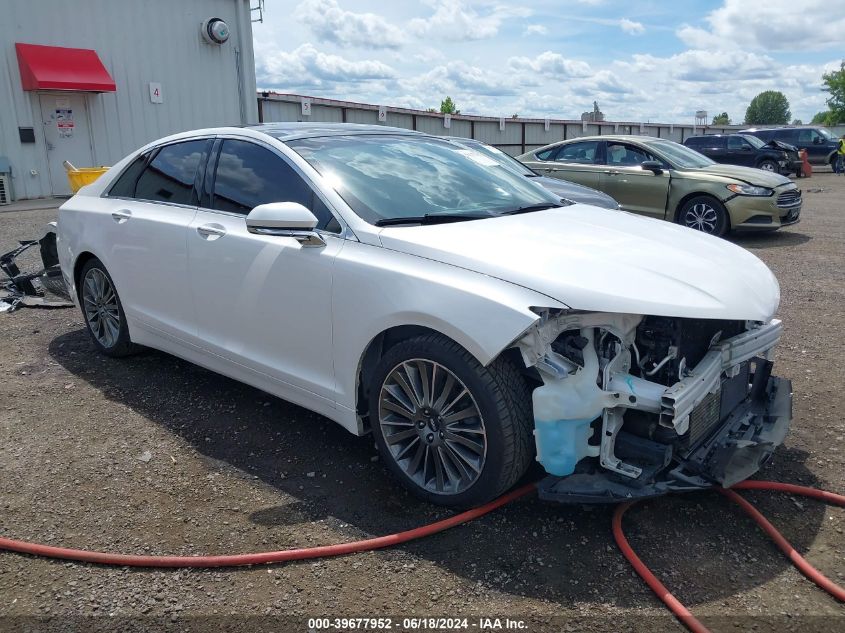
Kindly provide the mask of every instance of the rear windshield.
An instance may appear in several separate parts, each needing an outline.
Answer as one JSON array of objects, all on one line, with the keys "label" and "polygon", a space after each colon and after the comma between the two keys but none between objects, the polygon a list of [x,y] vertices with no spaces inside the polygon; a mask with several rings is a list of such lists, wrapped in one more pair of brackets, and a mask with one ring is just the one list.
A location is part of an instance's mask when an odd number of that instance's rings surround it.
[{"label": "rear windshield", "polygon": [[428,137],[376,135],[356,135],[299,139],[287,141],[288,145],[313,166],[360,217],[371,223],[387,219],[443,214],[505,213],[528,206],[549,203],[560,205],[559,197],[485,153],[444,140]]}]

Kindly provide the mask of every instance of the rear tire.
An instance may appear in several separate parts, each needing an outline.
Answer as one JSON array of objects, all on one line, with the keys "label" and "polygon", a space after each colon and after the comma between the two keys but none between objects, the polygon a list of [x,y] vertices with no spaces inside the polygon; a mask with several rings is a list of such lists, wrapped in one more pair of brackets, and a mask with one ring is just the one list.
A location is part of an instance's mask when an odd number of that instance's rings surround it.
[{"label": "rear tire", "polygon": [[713,197],[705,195],[700,195],[687,200],[679,210],[677,222],[682,225],[711,235],[722,236],[726,234],[730,228],[730,224],[727,212],[723,204]]},{"label": "rear tire", "polygon": [[375,441],[382,458],[394,476],[412,493],[429,502],[453,508],[473,507],[494,499],[514,485],[527,471],[533,456],[533,412],[529,387],[514,365],[500,357],[485,368],[460,345],[442,335],[426,335],[404,341],[389,349],[374,371],[369,403],[370,419]]},{"label": "rear tire", "polygon": [[124,311],[113,281],[105,267],[100,260],[93,258],[85,263],[80,273],[77,285],[79,302],[89,335],[98,351],[108,356],[123,357],[138,351],[138,347],[131,342]]}]

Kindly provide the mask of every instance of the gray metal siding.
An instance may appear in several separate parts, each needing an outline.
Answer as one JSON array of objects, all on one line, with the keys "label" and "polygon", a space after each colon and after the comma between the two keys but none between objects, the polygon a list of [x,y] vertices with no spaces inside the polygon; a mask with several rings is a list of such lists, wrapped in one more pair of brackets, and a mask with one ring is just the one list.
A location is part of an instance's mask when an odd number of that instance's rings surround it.
[{"label": "gray metal siding", "polygon": [[[13,166],[14,186],[17,198],[41,197],[51,194],[37,92],[22,91],[14,42],[95,49],[117,85],[116,93],[87,94],[94,164],[112,164],[139,146],[167,134],[202,127],[257,121],[257,111],[251,26],[249,22],[249,0],[146,0],[139,2],[108,0],[88,0],[84,3],[61,0],[4,0],[0,30],[0,48],[3,58],[0,67],[0,155],[8,156]],[[208,17],[218,17],[230,24],[230,40],[221,46],[206,45],[199,32],[201,22]],[[18,138],[18,126],[35,128],[36,144],[21,145]],[[149,95],[149,82],[161,82],[164,104],[152,104]],[[240,79],[236,67],[236,50],[240,51],[242,69]],[[29,175],[32,168],[38,172],[37,176]]]}]

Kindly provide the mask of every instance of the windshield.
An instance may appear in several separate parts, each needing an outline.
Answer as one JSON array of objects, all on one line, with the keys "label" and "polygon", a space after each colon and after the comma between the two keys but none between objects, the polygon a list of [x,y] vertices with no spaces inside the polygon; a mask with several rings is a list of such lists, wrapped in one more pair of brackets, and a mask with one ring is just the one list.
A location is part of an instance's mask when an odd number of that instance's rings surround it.
[{"label": "windshield", "polygon": [[701,168],[710,166],[716,164],[714,161],[694,150],[674,142],[668,141],[653,141],[646,145],[660,154],[663,159],[668,161],[675,168]]},{"label": "windshield", "polygon": [[764,147],[766,144],[758,138],[754,136],[750,135],[738,135],[742,138],[749,142],[752,146],[758,149]]},{"label": "windshield", "polygon": [[522,175],[529,177],[537,176],[538,174],[515,158],[495,147],[479,143],[464,143],[457,139],[452,142],[467,148],[476,150],[484,154],[497,161],[503,167],[511,169]]},{"label": "windshield", "polygon": [[429,137],[377,135],[359,135],[298,139],[286,143],[315,168],[360,217],[372,224],[386,220],[442,215],[475,217],[507,213],[536,205],[560,206],[560,199],[539,185],[507,168],[485,153]]},{"label": "windshield", "polygon": [[823,128],[819,128],[818,131],[821,136],[830,141],[836,140],[836,136],[832,134],[829,130]]}]

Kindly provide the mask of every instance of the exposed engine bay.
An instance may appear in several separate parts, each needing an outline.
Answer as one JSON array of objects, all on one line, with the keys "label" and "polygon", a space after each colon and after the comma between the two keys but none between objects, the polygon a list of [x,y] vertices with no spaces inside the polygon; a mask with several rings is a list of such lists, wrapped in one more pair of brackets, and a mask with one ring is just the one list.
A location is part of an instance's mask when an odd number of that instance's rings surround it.
[{"label": "exposed engine bay", "polygon": [[769,355],[781,336],[781,321],[757,322],[540,310],[541,320],[516,343],[527,367],[536,369],[543,383],[533,391],[537,458],[550,476],[541,485],[541,495],[546,499],[567,502],[617,501],[626,498],[654,496],[672,491],[731,485],[754,474],[784,439],[791,420],[791,382],[772,376]]}]

